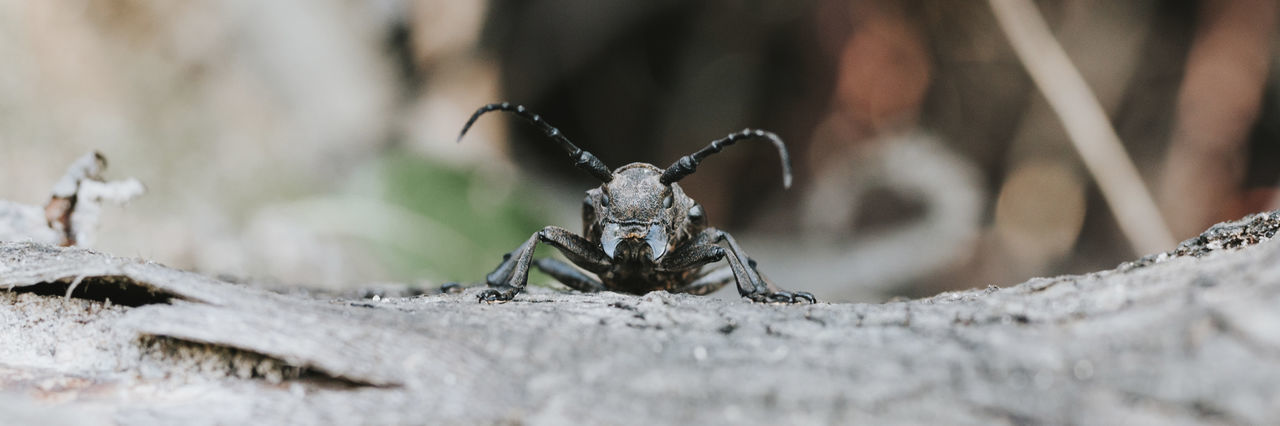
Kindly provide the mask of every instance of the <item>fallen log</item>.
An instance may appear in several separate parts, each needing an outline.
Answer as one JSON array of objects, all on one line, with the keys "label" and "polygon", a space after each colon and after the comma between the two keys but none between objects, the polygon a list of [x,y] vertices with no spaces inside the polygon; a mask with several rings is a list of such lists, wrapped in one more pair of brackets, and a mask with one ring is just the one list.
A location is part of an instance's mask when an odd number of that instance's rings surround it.
[{"label": "fallen log", "polygon": [[88,250],[31,243],[0,243],[0,327],[0,424],[418,424],[422,423],[641,424],[745,423],[749,424],[876,423],[1267,423],[1280,415],[1280,247],[1271,240],[1280,226],[1280,213],[1268,213],[1217,226],[1171,251],[1091,274],[1034,279],[1012,287],[968,290],[903,302],[781,306],[659,292],[643,295],[563,293],[535,288],[505,304],[476,303],[475,288],[461,294],[401,295],[385,289],[368,298],[300,292],[281,293]]}]

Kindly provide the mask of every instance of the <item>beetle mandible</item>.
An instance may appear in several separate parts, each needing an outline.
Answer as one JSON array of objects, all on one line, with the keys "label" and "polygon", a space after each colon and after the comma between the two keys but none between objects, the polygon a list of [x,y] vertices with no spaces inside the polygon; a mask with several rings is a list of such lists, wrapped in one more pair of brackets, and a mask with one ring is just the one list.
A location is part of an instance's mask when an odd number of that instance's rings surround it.
[{"label": "beetle mandible", "polygon": [[[526,286],[530,267],[536,267],[569,287],[583,292],[612,291],[640,294],[658,290],[701,295],[716,291],[731,281],[735,281],[740,295],[753,301],[782,303],[815,302],[814,296],[806,292],[789,292],[777,288],[757,270],[756,262],[748,257],[731,235],[708,225],[702,206],[685,194],[677,182],[691,174],[705,158],[740,140],[764,139],[772,142],[781,156],[784,187],[789,188],[791,181],[790,160],[784,144],[774,133],[756,129],[746,129],[711,142],[707,147],[681,158],[665,169],[646,163],[631,163],[610,171],[600,159],[573,144],[556,128],[523,106],[502,102],[483,106],[472,115],[458,136],[459,142],[480,116],[493,111],[511,112],[536,126],[567,152],[574,165],[602,182],[601,186],[588,190],[583,206],[584,231],[581,237],[561,227],[548,226],[533,234],[527,241],[505,256],[496,269],[486,276],[488,287],[478,295],[480,301],[509,301]],[[532,259],[537,242],[555,247],[582,270],[553,258]],[[702,272],[704,266],[726,258],[728,266]]]}]

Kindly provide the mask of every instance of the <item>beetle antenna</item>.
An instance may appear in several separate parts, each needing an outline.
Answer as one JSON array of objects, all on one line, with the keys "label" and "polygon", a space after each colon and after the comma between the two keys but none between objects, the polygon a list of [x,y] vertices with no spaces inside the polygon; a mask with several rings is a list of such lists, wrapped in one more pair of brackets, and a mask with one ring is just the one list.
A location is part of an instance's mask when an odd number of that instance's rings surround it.
[{"label": "beetle antenna", "polygon": [[665,170],[660,179],[661,183],[668,185],[676,182],[693,173],[701,162],[707,157],[722,150],[726,147],[735,143],[740,140],[761,138],[770,140],[778,150],[781,158],[784,188],[790,188],[792,179],[789,154],[782,140],[775,133],[757,129],[745,129],[740,132],[733,133],[723,138],[714,141],[706,147],[692,154],[682,157]]},{"label": "beetle antenna", "polygon": [[515,105],[505,102],[485,105],[477,110],[466,123],[459,135],[457,141],[461,142],[462,138],[481,115],[497,110],[511,112],[532,123],[560,145],[569,155],[575,166],[586,171],[596,178],[604,182],[611,182],[612,174],[606,165],[594,155],[581,149],[568,140],[559,130],[546,122],[537,114],[530,112],[522,105]]}]

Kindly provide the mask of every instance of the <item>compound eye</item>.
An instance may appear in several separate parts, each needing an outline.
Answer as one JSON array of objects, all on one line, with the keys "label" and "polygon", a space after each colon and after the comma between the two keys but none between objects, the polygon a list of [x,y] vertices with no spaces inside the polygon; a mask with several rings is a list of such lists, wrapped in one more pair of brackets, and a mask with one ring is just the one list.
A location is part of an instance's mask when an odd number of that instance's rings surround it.
[{"label": "compound eye", "polygon": [[608,194],[603,194],[601,200],[601,205],[604,207],[608,207],[610,202],[610,198],[609,198]]},{"label": "compound eye", "polygon": [[688,214],[691,219],[697,221],[703,219],[704,213],[702,208],[700,204],[698,204],[691,208]]},{"label": "compound eye", "polygon": [[663,200],[663,207],[668,209],[672,207],[673,203],[673,199],[672,196],[668,195]]}]

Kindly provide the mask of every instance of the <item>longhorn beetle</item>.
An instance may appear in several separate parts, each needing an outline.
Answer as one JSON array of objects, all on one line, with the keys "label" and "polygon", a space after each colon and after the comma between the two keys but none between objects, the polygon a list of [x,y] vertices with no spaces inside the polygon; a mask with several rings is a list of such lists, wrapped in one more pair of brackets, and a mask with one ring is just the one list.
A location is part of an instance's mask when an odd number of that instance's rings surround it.
[{"label": "longhorn beetle", "polygon": [[[666,169],[638,162],[625,165],[611,172],[601,160],[571,143],[559,130],[522,106],[504,102],[480,107],[468,120],[459,135],[459,142],[480,116],[493,111],[511,112],[536,126],[567,152],[574,165],[602,182],[601,186],[588,190],[583,203],[584,235],[576,235],[561,227],[548,226],[535,233],[524,243],[503,257],[503,261],[485,278],[489,287],[477,295],[480,301],[509,301],[526,286],[530,267],[534,266],[571,288],[584,292],[613,291],[637,294],[658,290],[703,295],[720,289],[731,280],[736,281],[740,296],[756,302],[796,303],[803,301],[815,303],[812,293],[781,291],[756,270],[756,262],[747,256],[732,236],[707,224],[702,206],[685,194],[677,182],[691,174],[704,159],[741,140],[764,139],[772,142],[781,156],[784,187],[789,188],[791,181],[790,160],[784,144],[776,134],[761,130],[746,129],[714,141],[707,147],[681,158]],[[551,258],[532,259],[538,241],[559,249],[570,261],[595,275],[590,275],[564,262]],[[702,272],[703,266],[726,258],[729,266]]]}]

